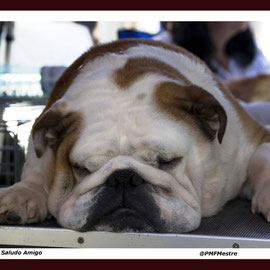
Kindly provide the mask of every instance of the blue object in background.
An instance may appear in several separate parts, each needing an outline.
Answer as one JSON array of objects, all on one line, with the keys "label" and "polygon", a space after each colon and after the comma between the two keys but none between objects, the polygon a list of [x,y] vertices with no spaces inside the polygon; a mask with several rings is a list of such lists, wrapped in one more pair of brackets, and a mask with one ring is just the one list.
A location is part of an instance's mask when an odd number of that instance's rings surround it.
[{"label": "blue object in background", "polygon": [[150,39],[154,36],[156,35],[154,34],[150,34],[148,33],[135,30],[119,30],[118,33],[118,37],[119,39],[130,38],[141,38]]}]

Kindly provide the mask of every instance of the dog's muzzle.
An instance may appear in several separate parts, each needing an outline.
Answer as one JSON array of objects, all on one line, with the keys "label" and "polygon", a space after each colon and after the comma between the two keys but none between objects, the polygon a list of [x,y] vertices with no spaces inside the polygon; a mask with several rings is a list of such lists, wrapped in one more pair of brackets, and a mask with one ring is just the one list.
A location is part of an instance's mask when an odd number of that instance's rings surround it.
[{"label": "dog's muzzle", "polygon": [[148,183],[139,175],[134,171],[130,169],[115,170],[107,179],[105,183],[101,188],[96,200],[89,210],[89,215],[87,219],[87,223],[83,229],[85,231],[97,229],[98,226],[104,226],[109,227],[114,231],[152,231],[160,232],[164,231],[164,226],[162,221],[160,218],[160,211],[152,196],[153,190],[152,185]]}]

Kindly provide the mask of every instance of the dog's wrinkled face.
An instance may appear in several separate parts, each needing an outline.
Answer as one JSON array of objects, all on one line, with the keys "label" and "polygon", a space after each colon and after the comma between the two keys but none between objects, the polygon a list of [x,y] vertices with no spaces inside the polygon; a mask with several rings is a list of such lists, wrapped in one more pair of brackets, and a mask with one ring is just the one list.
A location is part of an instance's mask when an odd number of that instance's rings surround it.
[{"label": "dog's wrinkled face", "polygon": [[[33,134],[37,155],[41,156],[47,151],[52,151],[55,156],[55,174],[49,197],[49,205],[50,211],[62,226],[80,231],[99,230],[115,231],[166,232],[185,232],[198,228],[201,218],[202,196],[202,184],[205,177],[209,177],[212,171],[212,148],[221,143],[225,131],[226,121],[225,112],[215,98],[200,87],[193,84],[176,70],[150,58],[140,59],[128,64],[128,50],[126,56],[122,53],[108,55],[85,65],[69,87],[64,96],[49,109],[38,121]],[[153,51],[152,46],[148,51]],[[146,47],[139,50],[145,51]]]},{"label": "dog's wrinkled face", "polygon": [[67,200],[61,205],[59,220],[64,226],[83,230],[103,229],[117,231],[127,230],[164,232],[169,231],[184,231],[190,228],[194,221],[199,222],[199,204],[194,197],[196,193],[188,175],[186,159],[192,140],[183,126],[177,126],[174,122],[167,119],[163,119],[150,110],[146,113],[141,105],[140,108],[133,108],[117,111],[115,107],[115,114],[111,111],[101,120],[91,124],[83,133],[70,154],[70,158],[76,182],[80,183]]},{"label": "dog's wrinkled face", "polygon": [[[189,151],[194,151],[191,146],[195,143],[184,125],[179,125],[163,117],[144,105],[133,107],[129,105],[124,110],[116,107],[103,113],[103,117],[97,121],[98,116],[93,113],[91,122],[83,132],[70,153],[70,161],[77,185],[60,207],[59,221],[63,226],[83,230],[103,229],[115,231],[125,231],[129,230],[166,232],[185,231],[189,230],[191,226],[196,226],[200,220],[200,205],[198,201],[198,196],[190,178],[190,168],[195,174],[194,169],[188,167]],[[193,165],[200,163],[193,158]]]}]

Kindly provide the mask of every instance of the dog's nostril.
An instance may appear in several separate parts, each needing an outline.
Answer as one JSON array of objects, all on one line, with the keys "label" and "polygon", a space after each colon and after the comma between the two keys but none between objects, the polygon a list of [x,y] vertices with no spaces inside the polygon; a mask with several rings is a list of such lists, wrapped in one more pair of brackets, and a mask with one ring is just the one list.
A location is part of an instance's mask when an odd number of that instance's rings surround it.
[{"label": "dog's nostril", "polygon": [[118,181],[117,180],[114,176],[115,175],[110,175],[107,180],[106,184],[109,186],[116,187],[118,185]]},{"label": "dog's nostril", "polygon": [[134,175],[131,180],[131,184],[134,186],[136,186],[141,185],[144,181],[139,175],[135,174]]},{"label": "dog's nostril", "polygon": [[112,173],[108,178],[106,184],[109,186],[113,187],[117,187],[118,185],[122,185],[124,186],[129,185],[135,187],[143,183],[144,181],[143,179],[132,170],[128,169],[124,169],[122,170],[118,170]]}]

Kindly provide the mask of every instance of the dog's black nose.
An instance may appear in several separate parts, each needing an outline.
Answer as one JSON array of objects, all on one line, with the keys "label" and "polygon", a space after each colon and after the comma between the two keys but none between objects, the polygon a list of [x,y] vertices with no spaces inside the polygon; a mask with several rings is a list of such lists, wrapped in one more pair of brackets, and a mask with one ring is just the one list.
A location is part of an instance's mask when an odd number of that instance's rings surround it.
[{"label": "dog's black nose", "polygon": [[137,173],[130,169],[121,169],[123,170],[118,170],[112,173],[108,178],[106,183],[107,185],[112,187],[116,187],[120,185],[125,186],[130,186],[135,187],[140,185],[144,183],[144,182],[143,178],[138,175]]}]

